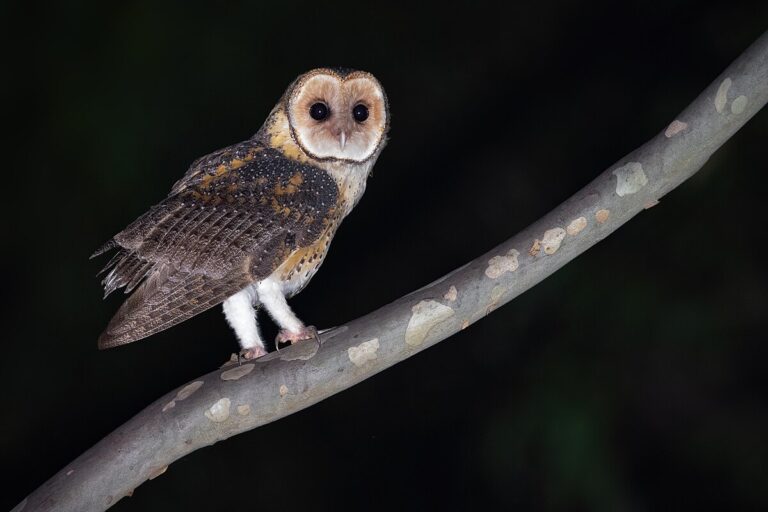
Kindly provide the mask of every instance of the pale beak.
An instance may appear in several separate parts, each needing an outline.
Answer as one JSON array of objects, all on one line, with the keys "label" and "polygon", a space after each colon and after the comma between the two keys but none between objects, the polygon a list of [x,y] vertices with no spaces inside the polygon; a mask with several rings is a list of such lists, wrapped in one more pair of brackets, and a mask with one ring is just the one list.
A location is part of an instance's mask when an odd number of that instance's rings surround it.
[{"label": "pale beak", "polygon": [[345,131],[341,131],[339,137],[339,141],[340,147],[342,151],[344,150],[346,143],[346,136]]}]

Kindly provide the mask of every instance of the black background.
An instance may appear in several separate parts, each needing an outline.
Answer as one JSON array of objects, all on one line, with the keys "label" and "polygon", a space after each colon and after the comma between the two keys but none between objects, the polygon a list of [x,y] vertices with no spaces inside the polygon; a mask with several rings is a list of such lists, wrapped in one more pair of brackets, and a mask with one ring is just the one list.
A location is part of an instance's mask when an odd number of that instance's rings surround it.
[{"label": "black background", "polygon": [[[372,71],[387,88],[392,111],[391,140],[374,169],[365,198],[339,231],[323,270],[292,304],[303,319],[320,327],[339,325],[412,291],[477,256],[532,222],[663,128],[768,26],[768,2],[667,1],[600,4],[581,2],[390,4],[304,2],[192,3],[70,2],[56,6],[3,6],[6,113],[11,135],[4,136],[3,245],[2,459],[5,471],[0,508],[9,509],[79,454],[159,396],[221,364],[238,347],[217,308],[140,343],[100,353],[94,341],[123,297],[102,301],[96,272],[105,261],[88,261],[91,251],[164,196],[194,158],[254,134],[291,79],[314,66],[341,65]],[[695,177],[542,284],[446,342],[303,412],[192,454],[115,506],[113,510],[281,510],[506,508],[560,510],[622,510],[768,508],[768,421],[765,320],[768,284],[764,247],[768,113],[762,112],[723,147]]]}]

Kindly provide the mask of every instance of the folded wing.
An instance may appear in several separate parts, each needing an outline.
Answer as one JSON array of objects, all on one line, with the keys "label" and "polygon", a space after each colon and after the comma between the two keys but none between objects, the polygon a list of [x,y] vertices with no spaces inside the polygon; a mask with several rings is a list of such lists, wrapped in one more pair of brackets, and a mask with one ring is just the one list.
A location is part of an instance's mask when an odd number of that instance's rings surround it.
[{"label": "folded wing", "polygon": [[332,178],[321,169],[291,160],[274,150],[247,140],[196,161],[182,180],[175,184],[169,197],[145,213],[96,252],[95,256],[113,249],[118,249],[103,271],[105,296],[119,288],[134,292],[123,304],[99,339],[99,348],[107,348],[135,341],[175,325],[222,302],[251,283],[269,276],[292,252],[315,242],[326,230],[335,211],[339,192]]}]

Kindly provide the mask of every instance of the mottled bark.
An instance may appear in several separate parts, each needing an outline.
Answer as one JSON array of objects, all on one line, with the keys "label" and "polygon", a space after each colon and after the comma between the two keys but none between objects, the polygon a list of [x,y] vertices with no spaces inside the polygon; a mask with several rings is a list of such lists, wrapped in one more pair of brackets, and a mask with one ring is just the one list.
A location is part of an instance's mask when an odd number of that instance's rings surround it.
[{"label": "mottled bark", "polygon": [[671,119],[659,135],[617,162],[557,208],[506,242],[435,282],[369,314],[321,335],[321,346],[311,340],[246,364],[228,366],[203,376],[156,401],[59,472],[17,506],[15,510],[97,511],[106,509],[148,479],[158,476],[175,460],[199,448],[281,418],[343,390],[452,335],[529,289],[602,239],[699,170],[710,156],[768,101],[768,32],[756,41],[683,112]]}]

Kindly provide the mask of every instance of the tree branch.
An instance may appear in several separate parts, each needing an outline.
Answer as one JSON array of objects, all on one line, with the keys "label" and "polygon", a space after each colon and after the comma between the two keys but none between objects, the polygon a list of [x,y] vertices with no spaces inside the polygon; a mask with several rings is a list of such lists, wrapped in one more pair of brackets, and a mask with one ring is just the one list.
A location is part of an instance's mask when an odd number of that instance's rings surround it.
[{"label": "tree branch", "polygon": [[321,346],[310,340],[244,365],[235,363],[208,374],[162,397],[72,462],[17,506],[13,511],[30,510],[93,511],[106,509],[145,481],[163,473],[169,464],[197,449],[276,420],[300,410],[356,384],[454,334],[529,289],[605,237],[698,171],[713,153],[765,104],[768,99],[768,33],[764,34],[657,136],[616,163],[576,194],[513,238],[437,281],[367,315],[321,335]]}]

